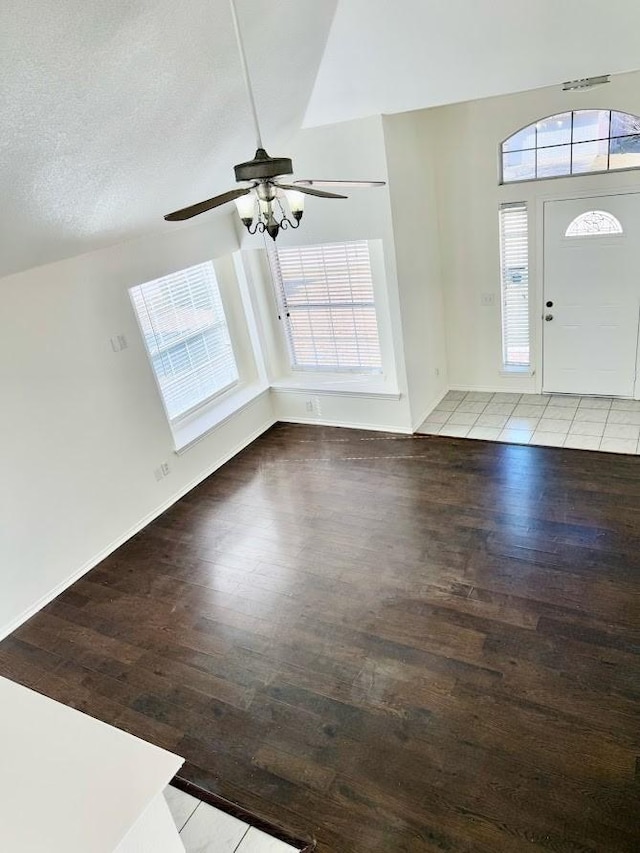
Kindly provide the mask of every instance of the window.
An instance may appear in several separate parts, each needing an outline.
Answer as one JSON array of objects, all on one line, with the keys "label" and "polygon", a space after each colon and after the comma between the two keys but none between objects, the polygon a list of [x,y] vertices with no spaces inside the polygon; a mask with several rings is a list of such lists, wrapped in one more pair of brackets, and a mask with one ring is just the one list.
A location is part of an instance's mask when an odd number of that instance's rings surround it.
[{"label": "window", "polygon": [[528,270],[528,224],[527,209],[525,203],[501,204],[499,217],[500,223],[500,250],[502,298],[503,365],[506,370],[514,370],[526,368],[530,365]]},{"label": "window", "polygon": [[581,214],[572,221],[565,232],[565,237],[574,237],[604,235],[621,235],[623,231],[622,225],[614,215],[605,211],[593,210]]},{"label": "window", "polygon": [[592,109],[567,112],[548,117],[520,130],[501,144],[501,183],[518,181],[541,179],[558,176],[595,173],[613,170],[640,167],[640,117],[617,111]]},{"label": "window", "polygon": [[173,422],[236,383],[238,374],[213,264],[207,262],[132,288],[130,294],[169,420]]},{"label": "window", "polygon": [[270,255],[273,275],[279,297],[292,367],[301,370],[344,371],[363,373],[381,373],[381,357],[376,316],[368,241],[310,246],[277,248]]}]

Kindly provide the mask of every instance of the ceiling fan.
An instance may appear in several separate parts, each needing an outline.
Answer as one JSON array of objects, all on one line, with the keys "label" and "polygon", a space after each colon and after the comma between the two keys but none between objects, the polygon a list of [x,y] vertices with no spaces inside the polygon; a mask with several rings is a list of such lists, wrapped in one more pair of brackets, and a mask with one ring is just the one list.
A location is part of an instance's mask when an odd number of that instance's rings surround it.
[{"label": "ceiling fan", "polygon": [[[315,188],[328,186],[343,189],[355,187],[369,187],[384,186],[384,181],[315,180],[298,180],[291,183],[280,183],[279,179],[293,173],[292,159],[284,157],[270,157],[263,147],[257,112],[234,0],[230,0],[231,10],[235,34],[257,138],[257,149],[253,159],[234,166],[236,182],[250,184],[165,215],[166,221],[179,221],[188,219],[234,200],[240,217],[250,234],[267,232],[275,242],[280,229],[297,228],[303,215],[305,195],[334,199],[344,199],[348,196]],[[285,204],[289,208],[292,218],[287,215]]]}]

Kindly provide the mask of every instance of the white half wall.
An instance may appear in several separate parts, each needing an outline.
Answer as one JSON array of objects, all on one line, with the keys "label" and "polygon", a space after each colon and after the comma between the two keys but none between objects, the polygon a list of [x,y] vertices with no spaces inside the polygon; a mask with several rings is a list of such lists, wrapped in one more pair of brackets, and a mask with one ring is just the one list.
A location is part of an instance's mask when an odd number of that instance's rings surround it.
[{"label": "white half wall", "polygon": [[399,416],[405,412],[400,405],[399,395],[392,395],[342,392],[309,388],[300,389],[272,387],[271,391],[274,407],[278,420],[284,422],[343,427],[377,431],[405,433],[412,432],[409,424]]},{"label": "white half wall", "polygon": [[[3,305],[0,340],[0,371],[3,407],[0,450],[3,487],[0,496],[0,564],[1,568],[0,637],[8,632],[272,424],[275,420],[270,396],[267,390],[177,456],[129,298],[127,288],[176,270],[214,258],[233,339],[243,350],[238,359],[248,383],[258,376],[231,255],[239,246],[230,217],[215,217],[196,225],[148,237],[0,279],[0,293]],[[125,336],[128,347],[115,353],[110,339]],[[171,472],[158,481],[154,473],[165,462]]]}]

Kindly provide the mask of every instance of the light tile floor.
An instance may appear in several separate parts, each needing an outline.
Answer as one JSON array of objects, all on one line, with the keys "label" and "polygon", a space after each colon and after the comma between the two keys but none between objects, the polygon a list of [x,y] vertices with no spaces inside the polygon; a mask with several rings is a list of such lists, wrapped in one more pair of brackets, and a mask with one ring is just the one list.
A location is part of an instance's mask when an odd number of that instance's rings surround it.
[{"label": "light tile floor", "polygon": [[164,795],[187,853],[300,853],[297,849],[223,812],[172,786],[167,786]]},{"label": "light tile floor", "polygon": [[543,395],[450,391],[429,415],[417,433],[472,438],[524,444],[540,445],[640,455],[640,401],[599,397],[587,397],[568,395]]}]

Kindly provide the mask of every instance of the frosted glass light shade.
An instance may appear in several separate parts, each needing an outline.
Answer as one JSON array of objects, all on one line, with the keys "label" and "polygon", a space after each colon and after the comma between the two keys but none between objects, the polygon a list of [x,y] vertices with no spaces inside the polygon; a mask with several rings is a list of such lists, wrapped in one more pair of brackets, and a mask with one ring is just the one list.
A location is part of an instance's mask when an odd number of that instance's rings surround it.
[{"label": "frosted glass light shade", "polygon": [[304,209],[304,201],[305,199],[304,194],[298,191],[288,190],[285,193],[291,211],[294,215],[297,213],[302,213]]},{"label": "frosted glass light shade", "polygon": [[248,194],[234,200],[240,217],[243,221],[248,220],[253,221],[255,214],[256,200],[253,192]]}]

